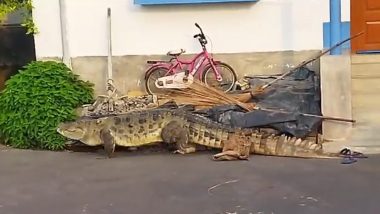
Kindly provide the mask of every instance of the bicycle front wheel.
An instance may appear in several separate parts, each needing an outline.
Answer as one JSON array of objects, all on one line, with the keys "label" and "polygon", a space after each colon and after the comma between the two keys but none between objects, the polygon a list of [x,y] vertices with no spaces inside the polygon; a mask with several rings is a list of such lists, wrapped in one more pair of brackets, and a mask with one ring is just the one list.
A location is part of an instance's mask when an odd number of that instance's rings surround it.
[{"label": "bicycle front wheel", "polygon": [[235,84],[237,77],[237,76],[235,72],[231,66],[225,63],[221,62],[215,62],[215,67],[222,77],[222,81],[217,81],[215,73],[211,65],[207,65],[203,72],[202,78],[202,82],[204,82],[207,86],[215,88],[224,92],[227,92],[232,90]]}]

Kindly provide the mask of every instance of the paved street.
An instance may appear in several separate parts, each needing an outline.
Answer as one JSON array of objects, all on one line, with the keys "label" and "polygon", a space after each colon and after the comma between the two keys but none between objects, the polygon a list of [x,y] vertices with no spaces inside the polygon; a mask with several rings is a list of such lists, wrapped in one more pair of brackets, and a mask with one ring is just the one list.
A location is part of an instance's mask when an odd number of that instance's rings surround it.
[{"label": "paved street", "polygon": [[115,159],[98,159],[103,155],[99,152],[55,152],[12,150],[2,149],[0,153],[0,214],[43,214],[47,213],[64,214],[142,214],[151,213],[212,214],[223,213],[246,214],[250,213],[273,214],[291,214],[336,213],[355,214],[380,213],[380,166],[380,156],[373,156],[351,165],[343,165],[337,160],[312,160],[257,156],[252,156],[249,161],[220,162],[211,161],[211,152],[203,152],[186,156],[174,155],[167,152],[118,152]]}]

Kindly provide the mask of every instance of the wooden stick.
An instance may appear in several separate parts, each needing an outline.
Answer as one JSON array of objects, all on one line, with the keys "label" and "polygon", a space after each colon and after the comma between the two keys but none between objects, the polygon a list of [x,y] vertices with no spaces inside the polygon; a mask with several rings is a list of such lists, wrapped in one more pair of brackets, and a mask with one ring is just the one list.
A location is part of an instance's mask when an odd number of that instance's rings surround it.
[{"label": "wooden stick", "polygon": [[[319,115],[309,114],[305,113],[301,113],[301,115],[306,116],[314,117],[319,118],[326,120],[333,120],[337,121],[348,122],[354,123],[357,121],[355,120],[350,119],[335,117]],[[256,110],[261,110],[274,112],[281,113],[293,113],[291,112],[281,110],[269,109],[268,109],[256,107]]]},{"label": "wooden stick", "polygon": [[303,114],[301,115],[307,116],[316,117],[326,120],[332,120],[346,122],[356,123],[356,120],[350,119],[340,118],[336,117],[324,116],[309,114]]},{"label": "wooden stick", "polygon": [[365,32],[363,31],[359,33],[338,43],[330,48],[324,51],[313,58],[303,62],[299,64],[299,65],[292,69],[287,72],[286,72],[270,82],[258,88],[257,91],[261,91],[272,85],[274,83],[283,78],[291,73],[304,66],[316,60],[327,53],[343,44],[344,43],[357,37],[363,34]]}]

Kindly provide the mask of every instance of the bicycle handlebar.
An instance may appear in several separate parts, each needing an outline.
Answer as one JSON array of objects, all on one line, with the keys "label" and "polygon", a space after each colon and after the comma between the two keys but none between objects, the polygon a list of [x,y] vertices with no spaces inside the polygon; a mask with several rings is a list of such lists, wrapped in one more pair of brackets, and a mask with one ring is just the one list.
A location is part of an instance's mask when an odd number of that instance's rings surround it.
[{"label": "bicycle handlebar", "polygon": [[200,37],[201,37],[201,34],[195,34],[193,37],[195,38]]},{"label": "bicycle handlebar", "polygon": [[195,26],[200,30],[201,34],[199,34],[203,37],[205,37],[202,29],[198,24],[199,23],[195,23]]},{"label": "bicycle handlebar", "polygon": [[199,34],[194,35],[194,38],[198,38],[198,39],[202,46],[203,46],[208,43],[207,42],[207,41],[202,29],[198,24],[199,23],[195,23],[195,26],[199,29],[201,33]]}]

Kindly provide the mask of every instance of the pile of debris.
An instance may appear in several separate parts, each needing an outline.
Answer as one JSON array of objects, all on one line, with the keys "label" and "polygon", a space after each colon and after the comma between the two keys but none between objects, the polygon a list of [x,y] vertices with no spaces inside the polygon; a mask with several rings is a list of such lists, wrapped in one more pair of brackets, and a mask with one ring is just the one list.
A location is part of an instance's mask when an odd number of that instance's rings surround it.
[{"label": "pile of debris", "polygon": [[[303,138],[308,136],[317,134],[323,118],[322,117],[320,106],[320,88],[318,75],[314,72],[304,67],[298,70],[291,75],[285,77],[273,84],[273,88],[255,96],[249,102],[255,103],[257,107],[256,111],[246,112],[242,112],[232,106],[228,107],[226,106],[222,108],[216,107],[208,111],[208,115],[219,122],[236,127],[248,128],[263,127],[272,128],[282,133],[290,134],[292,136]],[[276,77],[262,77],[250,77],[248,82],[251,88],[264,85]]]},{"label": "pile of debris", "polygon": [[107,81],[106,85],[107,95],[99,95],[93,104],[84,105],[79,111],[79,116],[99,117],[103,116],[112,115],[124,114],[133,110],[146,109],[153,108],[158,106],[157,97],[154,95],[147,95],[132,97],[127,95],[121,96],[118,91],[114,84],[112,64],[112,44],[111,13],[111,9],[107,7],[107,31],[108,35],[107,42],[108,47],[107,70]]},{"label": "pile of debris", "polygon": [[304,66],[290,75],[272,83],[272,88],[257,93],[256,89],[278,77],[274,76],[269,76],[247,77],[239,82],[247,82],[243,90],[237,90],[232,93],[228,94],[216,91],[199,82],[195,82],[186,89],[174,90],[169,90],[168,95],[158,96],[162,99],[170,97],[175,103],[180,104],[194,105],[196,110],[194,113],[202,114],[216,122],[237,128],[270,128],[276,130],[280,133],[284,133],[303,138],[308,136],[313,133],[318,133],[322,118],[320,107],[320,88],[318,75]]},{"label": "pile of debris", "polygon": [[158,107],[158,103],[156,95],[144,95],[132,97],[124,96],[111,101],[108,97],[102,97],[98,98],[94,104],[84,105],[81,110],[80,116],[98,117],[102,116],[124,114],[131,111],[136,110],[146,109]]}]

